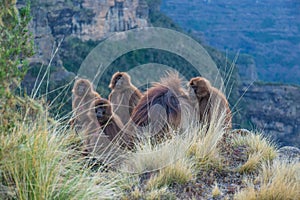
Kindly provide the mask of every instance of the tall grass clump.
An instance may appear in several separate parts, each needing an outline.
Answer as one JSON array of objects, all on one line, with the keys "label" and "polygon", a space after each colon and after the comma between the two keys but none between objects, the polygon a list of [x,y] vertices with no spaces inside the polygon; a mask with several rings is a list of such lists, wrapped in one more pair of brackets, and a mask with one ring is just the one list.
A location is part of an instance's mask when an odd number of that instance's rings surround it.
[{"label": "tall grass clump", "polygon": [[276,200],[295,199],[299,199],[300,195],[300,166],[299,162],[297,163],[288,163],[284,161],[279,161],[277,159],[274,163],[270,163],[270,162],[262,164],[261,170],[258,175],[254,181],[259,183],[260,187],[256,188],[255,189],[253,181],[248,180],[248,185],[246,188],[235,194],[235,199],[239,200],[246,199],[272,199]]},{"label": "tall grass clump", "polygon": [[180,159],[185,157],[190,143],[186,135],[189,132],[186,132],[181,135],[175,135],[170,139],[166,140],[161,143],[157,143],[153,144],[151,137],[144,138],[138,143],[136,147],[136,151],[129,153],[122,170],[123,170],[135,173],[142,173],[156,171],[165,168],[165,167],[174,163]]},{"label": "tall grass clump", "polygon": [[258,169],[263,162],[266,162],[271,161],[276,157],[277,153],[276,147],[268,138],[264,136],[260,133],[250,133],[244,136],[236,136],[233,141],[234,146],[245,146],[246,148],[248,158],[246,162],[237,170],[242,173],[247,173],[252,172]]},{"label": "tall grass clump", "polygon": [[206,131],[202,129],[198,130],[196,130],[200,133],[199,137],[196,137],[193,141],[192,139],[192,143],[188,152],[188,156],[190,156],[194,161],[196,168],[199,169],[203,170],[208,169],[212,167],[217,168],[219,168],[221,163],[221,157],[217,145],[221,138],[217,137],[221,135],[216,134],[212,134],[212,132],[208,130],[207,134],[204,134]]},{"label": "tall grass clump", "polygon": [[59,125],[49,124],[47,117],[40,115],[35,120],[30,123],[17,123],[13,131],[8,134],[2,131],[0,133],[0,169],[1,185],[8,190],[4,192],[5,198],[28,199],[94,199],[116,197],[121,193],[118,184],[120,184],[120,179],[115,176],[108,179],[103,177],[113,176],[105,173],[96,175],[88,168],[84,168],[84,162],[80,156],[80,152],[76,150],[76,144],[80,143],[78,138],[71,132],[67,131]]},{"label": "tall grass clump", "polygon": [[153,176],[148,182],[147,187],[149,189],[159,189],[163,187],[164,186],[170,186],[173,184],[184,184],[193,179],[193,173],[192,164],[187,160],[185,159],[181,159],[176,162],[172,164],[169,165],[161,170],[157,176]]},{"label": "tall grass clump", "polygon": [[[219,150],[218,145],[222,138],[225,131],[222,125],[223,125],[222,121],[213,116],[213,118],[210,125],[205,124],[199,126],[192,122],[190,126],[176,134],[172,133],[173,137],[160,143],[153,144],[150,138],[143,139],[138,145],[137,143],[136,151],[128,154],[128,158],[123,170],[127,170],[136,173],[152,172],[163,169],[170,165],[172,165],[181,159],[194,160],[189,162],[193,166],[200,168],[206,168],[212,165],[217,166],[221,163],[221,158],[219,155]],[[143,133],[146,135],[152,135],[149,133]]]},{"label": "tall grass clump", "polygon": [[216,168],[221,168],[222,157],[220,156],[220,152],[219,145],[223,137],[225,130],[223,124],[225,117],[225,113],[220,115],[215,110],[212,115],[211,121],[200,125],[200,126],[196,127],[191,130],[193,137],[191,140],[190,147],[187,153],[195,162],[196,168],[203,170],[211,168],[211,167]]}]

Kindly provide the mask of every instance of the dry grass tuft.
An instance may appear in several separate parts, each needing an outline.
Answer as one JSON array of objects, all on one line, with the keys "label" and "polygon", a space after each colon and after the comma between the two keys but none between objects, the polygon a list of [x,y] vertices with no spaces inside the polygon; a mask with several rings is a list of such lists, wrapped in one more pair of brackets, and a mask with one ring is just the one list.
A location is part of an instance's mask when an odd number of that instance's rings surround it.
[{"label": "dry grass tuft", "polygon": [[199,129],[194,129],[194,137],[191,141],[191,144],[189,149],[187,153],[188,156],[192,157],[195,162],[195,164],[196,168],[201,169],[208,169],[212,167],[215,168],[220,168],[221,166],[222,158],[221,158],[218,146],[219,143],[222,138],[223,134],[223,130],[211,125],[207,132],[205,127],[203,127]]},{"label": "dry grass tuft", "polygon": [[272,161],[277,155],[277,153],[276,146],[267,138],[260,133],[251,133],[245,136],[237,136],[235,137],[233,142],[235,146],[245,146],[247,151],[248,156],[248,160],[237,170],[241,173],[250,173],[258,169],[264,161],[265,162]]},{"label": "dry grass tuft", "polygon": [[170,192],[169,192],[167,187],[161,187],[163,188],[155,189],[154,189],[150,191],[146,192],[145,197],[146,200],[150,200],[165,199],[171,199],[169,200],[173,199],[175,200],[176,198],[176,196]]},{"label": "dry grass tuft", "polygon": [[222,193],[221,192],[219,188],[217,183],[215,183],[215,185],[212,190],[212,197],[215,198],[219,197]]},{"label": "dry grass tuft", "polygon": [[240,199],[245,199],[246,196],[248,200],[249,199],[273,199],[277,200],[294,199],[298,199],[300,196],[300,163],[287,163],[284,161],[276,161],[273,163],[263,163],[259,174],[256,178],[256,182],[258,182],[260,186],[259,189],[254,189],[254,184],[250,182],[248,185],[248,187],[239,192],[235,195],[235,199],[239,200]]},{"label": "dry grass tuft", "polygon": [[114,197],[118,197],[121,192],[117,184],[119,180],[115,175],[113,179],[106,179],[107,175],[101,174],[97,176],[88,168],[84,168],[84,163],[79,151],[77,151],[74,145],[79,143],[79,139],[76,135],[57,124],[55,125],[48,123],[47,117],[41,116],[36,118],[33,122],[23,122],[17,123],[13,131],[9,133],[0,132],[0,182],[3,187],[7,188],[7,191],[2,192],[1,197],[5,199],[90,199]]},{"label": "dry grass tuft", "polygon": [[122,170],[133,173],[141,174],[142,173],[156,171],[164,168],[177,162],[178,158],[179,159],[185,158],[190,142],[185,132],[181,135],[176,135],[171,139],[159,144],[153,144],[150,138],[146,139],[139,144],[138,145],[136,151],[131,153],[128,153],[127,158],[124,165],[123,164]]},{"label": "dry grass tuft", "polygon": [[137,200],[142,198],[143,196],[142,190],[141,192],[140,189],[137,187],[135,187],[135,188],[131,193],[130,195],[131,199],[137,199]]},{"label": "dry grass tuft", "polygon": [[240,173],[250,173],[256,170],[257,170],[260,165],[263,158],[262,154],[259,152],[252,154],[249,155],[247,160],[246,163],[245,163],[236,170]]},{"label": "dry grass tuft", "polygon": [[179,184],[184,184],[193,179],[193,171],[191,167],[191,163],[188,162],[190,161],[185,160],[181,159],[183,160],[178,160],[177,162],[166,167],[160,171],[158,175],[151,177],[147,184],[147,189],[149,190],[158,189],[164,186],[169,186],[176,183]]},{"label": "dry grass tuft", "polygon": [[237,200],[257,200],[256,193],[256,192],[253,185],[252,186],[248,186],[248,188],[243,190],[242,191],[235,194],[234,199]]}]

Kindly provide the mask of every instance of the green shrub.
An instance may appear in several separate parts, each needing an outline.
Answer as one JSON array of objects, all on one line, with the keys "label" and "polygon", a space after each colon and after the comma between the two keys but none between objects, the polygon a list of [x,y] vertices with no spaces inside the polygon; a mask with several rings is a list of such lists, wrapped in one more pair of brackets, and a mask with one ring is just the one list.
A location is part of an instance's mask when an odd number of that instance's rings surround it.
[{"label": "green shrub", "polygon": [[15,111],[18,104],[20,105],[19,99],[14,97],[14,90],[20,83],[28,68],[28,63],[27,58],[33,55],[33,41],[27,27],[28,24],[31,19],[30,14],[30,6],[28,5],[18,10],[16,7],[16,1],[12,0],[2,0],[0,7],[0,86],[0,112],[1,114],[0,129],[11,130],[14,126],[13,118],[15,118]]},{"label": "green shrub", "polygon": [[9,90],[12,85],[18,85],[24,76],[28,68],[28,63],[26,59],[27,58],[33,55],[33,41],[27,27],[28,24],[31,19],[30,14],[30,6],[28,5],[24,7],[19,10],[16,9],[16,2],[12,0],[6,0],[1,2],[0,11],[0,52],[0,85],[5,86],[0,88],[0,97],[4,97],[6,93],[9,93]]}]

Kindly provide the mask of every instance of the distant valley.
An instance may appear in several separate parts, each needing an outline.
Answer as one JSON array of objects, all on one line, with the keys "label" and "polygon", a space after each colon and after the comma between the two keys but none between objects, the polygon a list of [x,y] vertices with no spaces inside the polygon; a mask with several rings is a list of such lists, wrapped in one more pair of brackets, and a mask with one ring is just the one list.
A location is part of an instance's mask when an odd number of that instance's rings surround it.
[{"label": "distant valley", "polygon": [[278,0],[274,1],[268,0],[258,0],[254,1],[242,0],[191,0],[187,1],[175,0],[162,0],[161,11],[171,18],[188,32],[192,33],[201,38],[204,43],[222,50],[227,50],[234,53],[239,52],[253,55],[259,80],[266,82],[277,82],[295,84],[300,84],[300,0]]}]

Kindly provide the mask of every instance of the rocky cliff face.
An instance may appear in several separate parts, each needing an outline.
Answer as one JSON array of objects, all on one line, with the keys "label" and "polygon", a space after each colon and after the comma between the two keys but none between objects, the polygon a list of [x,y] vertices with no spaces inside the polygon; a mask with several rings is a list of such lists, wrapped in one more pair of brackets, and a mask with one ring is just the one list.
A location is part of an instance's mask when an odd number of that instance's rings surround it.
[{"label": "rocky cliff face", "polygon": [[285,85],[263,84],[255,83],[252,85],[244,84],[241,86],[239,91],[241,96],[243,95],[241,106],[242,108],[241,112],[244,118],[250,127],[262,130],[268,135],[277,140],[282,145],[292,145],[300,147],[300,100],[300,87]]},{"label": "rocky cliff face", "polygon": [[[52,1],[44,0],[31,2],[32,17],[33,19],[30,25],[30,30],[32,31],[34,38],[36,55],[31,60],[33,66],[47,66],[51,61],[51,66],[54,71],[52,74],[54,80],[62,80],[66,78],[74,77],[74,74],[68,72],[63,68],[63,64],[59,56],[60,48],[56,53],[54,58],[52,59],[57,46],[61,43],[65,37],[72,36],[77,37],[84,41],[87,40],[93,40],[97,41],[104,38],[113,32],[124,31],[139,27],[144,27],[148,25],[148,6],[144,0],[77,0],[73,1],[57,0]],[[24,84],[29,91],[33,88],[34,78],[29,73],[25,79]],[[18,7],[23,5],[27,2],[24,0],[18,1]]]},{"label": "rocky cliff face", "polygon": [[[40,1],[32,3],[32,14],[33,20],[31,24],[31,29],[35,38],[38,53],[37,54],[38,57],[43,56],[43,59],[48,60],[51,58],[52,46],[56,40],[57,43],[62,38],[68,36],[74,36],[84,40],[100,40],[112,32],[124,31],[138,27],[143,27],[147,26],[148,10],[147,4],[142,0],[78,0],[72,1],[56,0],[52,1],[44,0],[40,0]],[[23,1],[19,1],[19,4],[25,3]]]},{"label": "rocky cliff face", "polygon": [[[124,31],[138,27],[142,27],[147,26],[147,4],[138,0],[79,0],[70,2],[66,1],[53,1],[51,12],[48,11],[47,17],[52,34],[57,37],[58,36],[72,35],[80,38],[83,40],[100,40],[108,34],[112,32]],[[56,5],[59,2],[61,6]]]}]

